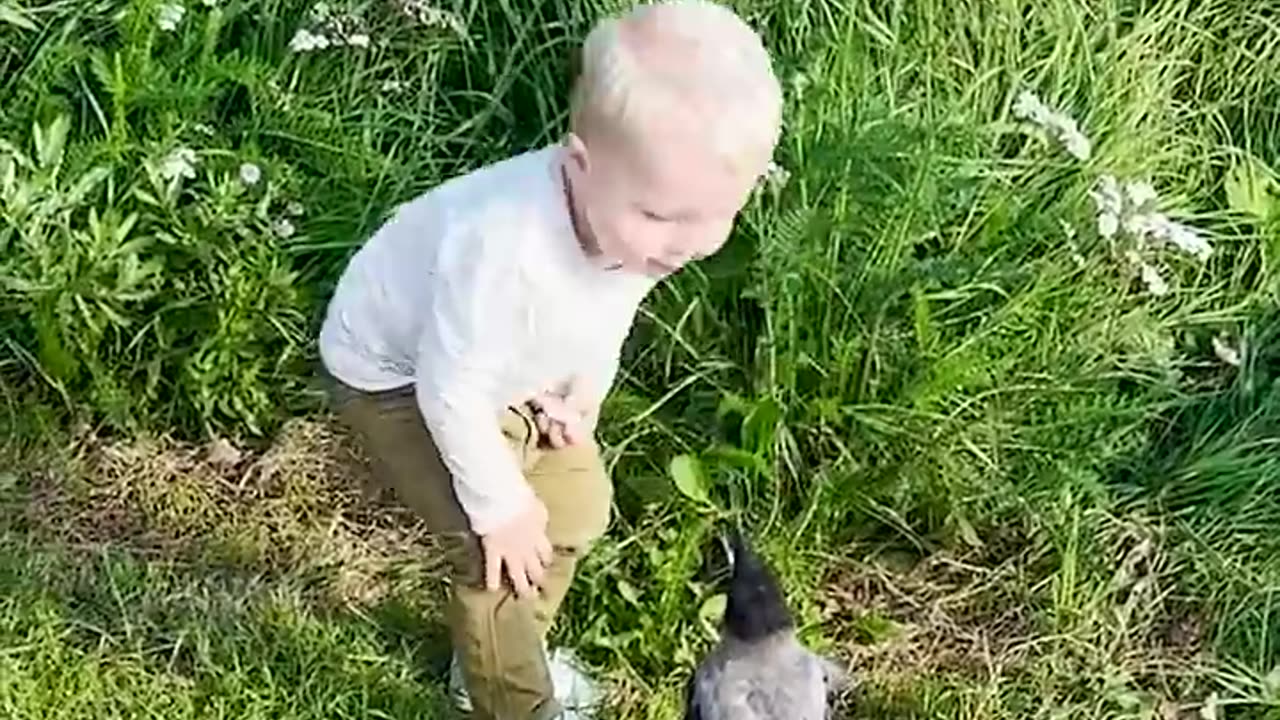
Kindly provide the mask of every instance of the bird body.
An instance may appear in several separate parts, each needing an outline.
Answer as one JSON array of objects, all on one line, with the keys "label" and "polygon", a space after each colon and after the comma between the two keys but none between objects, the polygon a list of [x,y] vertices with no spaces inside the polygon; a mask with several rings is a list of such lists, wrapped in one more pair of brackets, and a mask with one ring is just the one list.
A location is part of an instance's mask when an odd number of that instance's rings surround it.
[{"label": "bird body", "polygon": [[795,636],[793,620],[773,573],[751,550],[740,536],[734,535],[729,544],[731,572],[721,640],[697,667],[686,688],[686,720],[826,720],[828,713],[828,701],[839,673],[832,663],[804,647]]}]

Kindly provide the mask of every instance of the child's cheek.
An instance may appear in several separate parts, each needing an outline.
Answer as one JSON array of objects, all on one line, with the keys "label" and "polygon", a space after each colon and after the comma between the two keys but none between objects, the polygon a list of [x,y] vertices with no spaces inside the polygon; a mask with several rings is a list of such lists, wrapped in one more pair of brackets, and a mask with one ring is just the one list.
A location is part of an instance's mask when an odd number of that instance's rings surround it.
[{"label": "child's cheek", "polygon": [[618,216],[617,231],[618,240],[629,256],[633,258],[644,256],[646,244],[646,229],[643,222],[639,221],[633,214],[628,213]]}]

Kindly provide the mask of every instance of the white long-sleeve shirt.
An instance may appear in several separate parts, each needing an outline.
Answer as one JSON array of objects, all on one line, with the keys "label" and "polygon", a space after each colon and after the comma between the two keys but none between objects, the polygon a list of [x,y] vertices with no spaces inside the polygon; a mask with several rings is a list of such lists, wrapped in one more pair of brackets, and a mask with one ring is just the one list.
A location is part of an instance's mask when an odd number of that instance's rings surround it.
[{"label": "white long-sleeve shirt", "polygon": [[561,146],[552,146],[504,160],[446,182],[406,204],[354,255],[339,281],[320,334],[319,347],[324,365],[337,379],[357,389],[376,392],[416,383],[415,394],[421,413],[455,485],[456,494],[476,533],[486,534],[521,510],[532,492],[499,426],[504,409],[556,388],[576,374],[588,382],[596,409],[616,377],[619,353],[641,301],[654,284],[650,278],[602,269],[584,254],[574,234],[560,172]]}]

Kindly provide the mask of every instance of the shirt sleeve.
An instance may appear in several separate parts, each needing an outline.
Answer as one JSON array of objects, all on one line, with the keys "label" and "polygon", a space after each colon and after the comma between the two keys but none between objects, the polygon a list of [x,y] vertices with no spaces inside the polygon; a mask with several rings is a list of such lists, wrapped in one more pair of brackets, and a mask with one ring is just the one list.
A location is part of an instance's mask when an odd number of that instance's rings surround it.
[{"label": "shirt sleeve", "polygon": [[591,412],[593,421],[598,421],[601,406],[608,395],[615,381],[618,369],[618,361],[620,348],[609,348],[594,355],[591,360],[581,372],[584,383],[585,401]]},{"label": "shirt sleeve", "polygon": [[511,360],[510,345],[518,339],[524,305],[518,295],[518,278],[507,272],[497,247],[487,247],[484,237],[458,238],[459,251],[440,265],[440,271],[431,279],[429,314],[420,333],[416,402],[444,463],[452,476],[456,495],[476,534],[485,535],[523,510],[534,495],[501,429],[501,412],[510,399],[503,397],[503,378]]}]

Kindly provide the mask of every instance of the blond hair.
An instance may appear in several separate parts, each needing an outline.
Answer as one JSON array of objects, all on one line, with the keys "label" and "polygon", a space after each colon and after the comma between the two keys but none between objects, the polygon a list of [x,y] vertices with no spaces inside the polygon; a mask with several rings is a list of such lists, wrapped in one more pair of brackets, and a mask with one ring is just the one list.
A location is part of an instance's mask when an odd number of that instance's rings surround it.
[{"label": "blond hair", "polygon": [[[770,157],[780,134],[781,89],[760,36],[729,8],[704,0],[669,0],[640,6],[620,17],[605,18],[590,32],[582,47],[580,72],[573,90],[570,118],[575,131],[598,124],[633,139],[658,118],[668,117],[676,109],[700,111],[701,130],[715,151],[732,166],[759,165]],[[662,67],[664,49],[680,60],[678,67]],[[657,46],[652,53],[634,46],[643,40]]]}]

